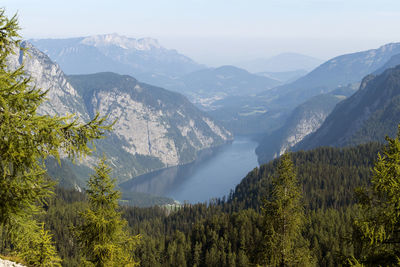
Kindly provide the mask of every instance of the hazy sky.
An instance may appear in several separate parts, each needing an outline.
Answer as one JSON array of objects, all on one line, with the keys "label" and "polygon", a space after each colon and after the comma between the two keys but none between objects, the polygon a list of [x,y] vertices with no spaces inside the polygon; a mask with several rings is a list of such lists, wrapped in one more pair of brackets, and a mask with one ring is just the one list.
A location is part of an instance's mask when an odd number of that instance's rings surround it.
[{"label": "hazy sky", "polygon": [[400,1],[396,0],[226,0],[56,0],[1,0],[0,6],[5,8],[9,16],[18,11],[23,38],[70,37],[109,33],[117,33],[131,37],[153,37],[158,39],[163,46],[176,49],[201,63],[212,65],[230,64],[248,59],[272,56],[284,52],[297,52],[325,59],[341,54],[377,47],[386,43],[400,41]]}]

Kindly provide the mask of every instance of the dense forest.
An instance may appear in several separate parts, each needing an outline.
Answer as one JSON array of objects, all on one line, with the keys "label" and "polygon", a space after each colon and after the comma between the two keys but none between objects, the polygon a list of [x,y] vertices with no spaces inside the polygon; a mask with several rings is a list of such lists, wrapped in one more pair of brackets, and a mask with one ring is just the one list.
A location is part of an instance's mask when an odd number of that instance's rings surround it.
[{"label": "dense forest", "polygon": [[57,186],[46,171],[45,160],[51,158],[59,162],[62,155],[74,160],[91,154],[94,141],[102,138],[114,125],[105,123],[108,119],[97,114],[90,122],[82,123],[71,115],[67,117],[40,115],[36,112],[47,94],[32,86],[22,67],[11,71],[7,66],[7,56],[15,52],[15,47],[20,45],[19,28],[15,17],[8,19],[0,8],[0,255],[22,262],[29,266],[292,266],[392,266],[400,264],[400,180],[400,129],[396,139],[386,138],[387,144],[370,143],[346,148],[322,148],[285,154],[280,158],[252,170],[229,195],[206,203],[141,208],[128,206],[119,201],[122,194],[115,188],[115,179],[110,176],[111,170],[104,156],[98,163],[93,175],[89,177],[85,192],[64,189]]},{"label": "dense forest", "polygon": [[[265,264],[264,216],[261,208],[272,189],[271,180],[275,173],[280,160],[276,160],[252,170],[229,196],[213,200],[208,204],[185,205],[171,210],[164,207],[140,208],[121,206],[123,217],[128,221],[132,234],[139,234],[143,237],[135,253],[142,266],[252,266]],[[319,148],[314,150],[290,153],[303,194],[303,204],[305,212],[305,226],[302,231],[303,238],[309,243],[309,248],[316,264],[322,266],[350,265],[350,260],[355,256],[360,257],[359,246],[354,222],[361,211],[356,202],[355,189],[370,185],[371,171],[378,153],[383,147],[375,142],[355,147],[341,148]],[[65,266],[77,266],[79,261],[79,251],[70,226],[79,225],[80,220],[77,214],[87,206],[85,195],[74,191],[57,188],[56,197],[52,199],[43,218],[46,226],[54,235],[56,245]]]}]

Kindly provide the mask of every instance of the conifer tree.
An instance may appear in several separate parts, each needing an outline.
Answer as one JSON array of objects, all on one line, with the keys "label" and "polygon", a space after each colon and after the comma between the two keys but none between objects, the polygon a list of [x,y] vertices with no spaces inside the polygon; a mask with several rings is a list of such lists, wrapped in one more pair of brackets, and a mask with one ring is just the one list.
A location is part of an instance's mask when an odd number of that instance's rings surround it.
[{"label": "conifer tree", "polygon": [[[369,265],[381,265],[383,266],[400,264],[400,124],[398,133],[396,138],[392,138],[386,137],[387,144],[383,150],[383,156],[379,153],[372,172],[371,186],[367,189],[360,189],[356,191],[362,212],[362,215],[355,221],[358,245],[358,249],[355,262],[363,263]],[[359,241],[364,241],[362,245]]]},{"label": "conifer tree", "polygon": [[76,228],[76,233],[81,249],[84,264],[91,266],[101,267],[106,266],[135,266],[139,264],[134,259],[134,250],[137,246],[141,236],[131,236],[127,228],[127,222],[121,218],[121,212],[118,211],[118,200],[120,197],[120,192],[115,189],[114,180],[110,178],[109,174],[112,170],[107,166],[105,156],[100,161],[99,165],[95,169],[95,174],[91,176],[88,182],[88,188],[86,192],[88,196],[89,204],[89,208],[80,215],[84,223]]},{"label": "conifer tree", "polygon": [[[16,244],[20,256],[25,259],[26,263],[30,266],[42,266],[61,267],[61,261],[53,244],[52,237],[47,230],[45,230],[43,222],[39,225],[37,224],[33,224],[29,223],[25,223],[19,224],[21,233],[24,235],[19,235],[20,241]],[[28,229],[32,227],[35,229]]]},{"label": "conifer tree", "polygon": [[313,266],[312,259],[308,246],[308,242],[303,238],[302,233],[305,219],[301,193],[296,176],[293,164],[290,158],[290,154],[283,154],[278,165],[276,175],[272,179],[272,190],[271,195],[265,198],[262,210],[263,211],[265,227],[265,259],[267,266]]},{"label": "conifer tree", "polygon": [[[33,219],[33,215],[38,213],[43,205],[45,198],[51,195],[54,183],[45,177],[44,159],[50,156],[59,159],[61,152],[73,159],[77,157],[85,156],[91,152],[88,142],[101,137],[111,126],[104,125],[107,118],[101,118],[97,115],[93,120],[87,123],[80,123],[72,116],[66,117],[42,115],[37,114],[37,109],[45,99],[46,93],[37,88],[31,86],[31,81],[29,77],[24,71],[22,66],[15,70],[8,68],[8,58],[14,53],[19,53],[21,40],[18,34],[19,27],[16,16],[9,19],[5,14],[5,10],[0,8],[0,237],[2,241],[0,252],[4,252],[5,247],[16,248],[24,247],[17,240],[25,240],[28,235],[22,236],[21,230],[22,224],[32,231],[40,232],[42,227]],[[24,254],[26,261],[33,253],[18,251]],[[47,234],[42,237],[47,239]]]}]

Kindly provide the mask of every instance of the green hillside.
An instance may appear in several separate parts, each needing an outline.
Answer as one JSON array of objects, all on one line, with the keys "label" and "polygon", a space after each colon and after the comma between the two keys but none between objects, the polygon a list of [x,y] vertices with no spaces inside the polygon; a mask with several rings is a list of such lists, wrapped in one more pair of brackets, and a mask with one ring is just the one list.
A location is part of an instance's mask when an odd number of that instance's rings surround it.
[{"label": "green hillside", "polygon": [[400,121],[400,66],[390,69],[377,76],[370,75],[364,78],[359,90],[353,95],[336,106],[332,112],[317,131],[300,143],[297,149],[308,149],[320,146],[342,146],[365,143],[372,141],[384,141],[385,135],[394,136],[397,131],[397,126]]}]

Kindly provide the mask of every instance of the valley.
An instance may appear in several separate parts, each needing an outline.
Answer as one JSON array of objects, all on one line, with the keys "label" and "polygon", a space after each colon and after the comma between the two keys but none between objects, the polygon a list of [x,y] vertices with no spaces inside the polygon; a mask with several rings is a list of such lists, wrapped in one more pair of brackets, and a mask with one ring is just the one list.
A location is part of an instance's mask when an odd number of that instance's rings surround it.
[{"label": "valley", "polygon": [[9,16],[6,8],[0,7],[0,266],[5,262],[29,267],[124,266],[162,267],[337,266],[399,266],[400,247],[400,44],[392,33],[400,18],[389,6],[370,2],[371,6],[321,1],[256,1],[251,5],[232,2],[192,1],[181,3],[159,1],[110,3],[98,0],[94,9],[90,3],[72,0],[68,3],[34,4],[22,0],[5,4],[20,9],[15,16]]},{"label": "valley", "polygon": [[97,148],[94,154],[80,161],[69,169],[77,178],[78,183],[72,186],[82,186],[91,172],[94,162],[104,153],[109,157],[115,167],[113,174],[117,177],[119,182],[125,181],[143,173],[167,167],[192,162],[196,157],[196,152],[204,149],[221,145],[232,139],[232,134],[209,116],[194,106],[182,95],[154,86],[142,83],[130,76],[107,72],[88,75],[66,76],[58,64],[54,63],[49,57],[27,42],[23,42],[22,46],[28,50],[29,55],[16,54],[9,58],[9,65],[15,70],[24,63],[25,71],[32,76],[32,84],[40,88],[48,88],[48,100],[40,108],[39,113],[44,114],[65,116],[69,114],[74,114],[78,120],[85,122],[95,117],[98,111],[103,116],[108,116],[107,122],[111,123],[115,120],[114,131],[108,134],[108,138],[94,141],[93,145]]},{"label": "valley", "polygon": [[236,186],[247,173],[258,165],[255,150],[257,143],[253,141],[248,137],[244,137],[238,136],[232,142],[213,149],[209,149],[201,151],[194,162],[153,172],[139,176],[130,181],[125,182],[120,185],[123,192],[128,191],[147,193],[154,195],[165,196],[177,200],[181,203],[189,203],[193,204],[205,202],[224,196],[228,197],[231,190],[233,191]]},{"label": "valley", "polygon": [[[115,167],[113,173],[122,189],[128,184],[132,184],[131,190],[123,190],[128,203],[135,204],[135,191],[148,195],[149,202],[140,202],[142,206],[150,205],[156,197],[167,197],[157,203],[169,203],[173,200],[195,202],[195,194],[183,193],[186,184],[189,193],[191,183],[197,180],[204,182],[206,188],[214,182],[213,176],[221,172],[226,166],[242,166],[238,174],[228,173],[225,177],[231,177],[232,183],[222,183],[230,178],[221,178],[221,194],[207,192],[197,200],[204,201],[227,194],[246,173],[261,163],[265,163],[283,154],[286,150],[302,148],[304,141],[319,128],[336,105],[356,92],[361,82],[358,77],[369,72],[383,72],[385,67],[390,68],[395,64],[398,45],[393,43],[374,50],[339,56],[324,63],[309,72],[267,72],[255,74],[233,66],[223,66],[216,68],[206,68],[188,59],[159,45],[156,40],[147,39],[139,40],[113,34],[61,40],[31,40],[70,72],[83,73],[97,71],[98,64],[86,65],[84,69],[79,69],[80,61],[67,61],[65,51],[73,51],[89,57],[85,61],[101,60],[104,71],[119,70],[97,56],[93,57],[84,51],[91,49],[109,58],[120,53],[126,58],[119,57],[118,65],[133,59],[132,54],[142,58],[144,53],[165,53],[165,58],[174,57],[177,71],[173,74],[166,69],[151,69],[152,60],[146,56],[149,77],[169,76],[169,80],[145,79],[167,89],[140,82],[131,76],[108,72],[102,72],[94,74],[64,75],[60,66],[28,42],[24,42],[23,46],[29,49],[31,56],[10,59],[14,69],[24,61],[25,68],[33,77],[37,86],[50,88],[50,101],[43,106],[43,113],[52,114],[74,113],[84,121],[94,117],[96,112],[107,114],[109,122],[116,120],[113,132],[104,140],[95,141],[97,152],[75,166],[65,161],[64,165],[72,174],[68,178],[58,177],[62,184],[71,187],[83,187],[96,158],[105,152]],[[255,148],[257,160],[247,164],[236,163],[233,156],[230,163],[207,151],[217,151],[240,141],[233,136],[247,136],[259,143]],[[352,69],[355,75],[343,74],[340,66],[350,69],[352,65],[362,66],[364,59],[374,57],[373,65]],[[284,82],[277,78],[300,74],[305,75],[293,81],[289,78]],[[317,65],[317,60],[304,57],[306,63]],[[193,71],[180,72],[187,64],[191,64]],[[130,72],[142,77],[143,72],[131,68]],[[208,160],[215,163],[214,167],[199,163]],[[293,62],[300,63],[300,55],[293,55]],[[290,63],[290,53],[283,56]],[[253,158],[252,151],[248,151],[249,159]],[[50,168],[49,173],[58,173]],[[171,189],[162,189],[162,184]],[[326,71],[333,68],[339,71]],[[38,65],[43,71],[37,71]],[[54,68],[57,74],[53,77]]]}]

